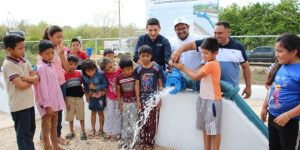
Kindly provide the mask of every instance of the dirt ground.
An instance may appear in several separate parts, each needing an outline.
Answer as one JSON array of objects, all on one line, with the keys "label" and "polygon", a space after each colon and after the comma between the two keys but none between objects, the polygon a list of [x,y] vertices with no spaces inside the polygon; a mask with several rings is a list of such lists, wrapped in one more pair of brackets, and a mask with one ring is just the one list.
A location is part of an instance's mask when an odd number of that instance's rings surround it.
[{"label": "dirt ground", "polygon": [[[117,142],[108,141],[104,141],[104,139],[103,138],[99,139],[89,139],[86,141],[81,141],[79,137],[80,131],[77,127],[76,131],[76,138],[72,140],[70,145],[61,147],[67,150],[116,150],[118,149]],[[1,122],[0,131],[1,138],[0,139],[1,150],[13,150],[17,149],[17,147],[14,128],[9,114],[0,113],[0,118]],[[259,115],[263,101],[259,100],[245,100],[254,111],[257,115]],[[40,120],[37,120],[36,125],[37,126],[35,135],[34,140],[35,145],[37,150],[42,150],[42,146],[39,137],[41,122]],[[64,123],[63,128],[62,135],[66,135],[68,131],[68,125]],[[154,150],[171,150],[168,148],[164,148],[156,146]],[[9,121],[11,122],[6,124],[10,124],[10,126],[6,125],[7,126],[3,126],[5,121]]]}]

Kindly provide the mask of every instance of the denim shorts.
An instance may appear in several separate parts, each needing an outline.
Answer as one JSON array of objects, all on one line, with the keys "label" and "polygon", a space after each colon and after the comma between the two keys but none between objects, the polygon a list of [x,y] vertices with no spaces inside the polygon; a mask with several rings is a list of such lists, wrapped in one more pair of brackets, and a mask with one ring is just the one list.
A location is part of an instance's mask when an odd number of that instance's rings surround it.
[{"label": "denim shorts", "polygon": [[106,106],[106,102],[105,100],[106,96],[102,96],[99,98],[91,97],[90,100],[89,105],[89,109],[92,111],[103,111]]}]

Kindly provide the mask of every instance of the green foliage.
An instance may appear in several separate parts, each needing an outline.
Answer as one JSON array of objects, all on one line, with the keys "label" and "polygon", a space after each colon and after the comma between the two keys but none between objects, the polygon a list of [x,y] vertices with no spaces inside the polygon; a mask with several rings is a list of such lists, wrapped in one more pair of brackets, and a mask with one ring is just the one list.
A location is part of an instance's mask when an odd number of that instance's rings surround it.
[{"label": "green foliage", "polygon": [[[281,2],[277,5],[266,3],[262,4],[258,3],[251,4],[247,6],[241,7],[236,4],[234,4],[226,8],[221,8],[219,15],[220,15],[220,20],[228,21],[231,25],[231,34],[234,35],[279,35],[285,32],[292,32],[296,34],[300,34],[300,17],[299,0],[281,0]],[[239,40],[244,44],[247,49],[251,49],[257,46],[268,45],[274,45],[275,38],[244,38]]]}]

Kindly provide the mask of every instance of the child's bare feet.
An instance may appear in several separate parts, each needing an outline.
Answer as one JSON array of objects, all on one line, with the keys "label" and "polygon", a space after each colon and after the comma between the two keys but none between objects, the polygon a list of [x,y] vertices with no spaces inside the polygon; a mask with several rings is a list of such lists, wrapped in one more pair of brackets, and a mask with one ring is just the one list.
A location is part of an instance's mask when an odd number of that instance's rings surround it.
[{"label": "child's bare feet", "polygon": [[69,145],[70,143],[70,141],[62,138],[60,136],[58,139],[58,143],[62,145]]}]

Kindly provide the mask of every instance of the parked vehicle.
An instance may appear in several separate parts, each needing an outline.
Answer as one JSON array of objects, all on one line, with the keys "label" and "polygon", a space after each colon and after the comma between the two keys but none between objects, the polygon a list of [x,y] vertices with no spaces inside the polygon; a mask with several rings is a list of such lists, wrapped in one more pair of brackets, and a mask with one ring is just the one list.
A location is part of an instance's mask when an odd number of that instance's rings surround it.
[{"label": "parked vehicle", "polygon": [[249,56],[249,62],[275,62],[275,49],[273,47],[269,46],[259,46],[261,47],[257,47],[251,50]]}]

